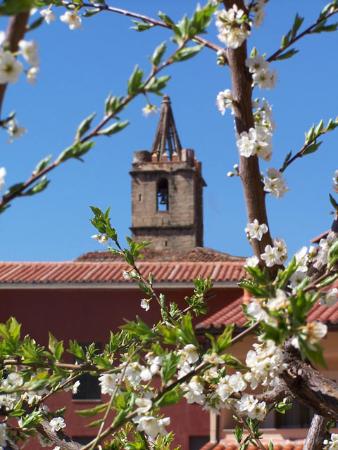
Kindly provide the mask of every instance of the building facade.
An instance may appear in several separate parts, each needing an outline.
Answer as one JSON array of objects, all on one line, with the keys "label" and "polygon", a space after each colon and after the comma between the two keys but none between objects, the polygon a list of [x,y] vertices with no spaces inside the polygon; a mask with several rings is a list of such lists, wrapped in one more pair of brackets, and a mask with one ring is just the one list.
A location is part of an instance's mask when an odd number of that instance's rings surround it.
[{"label": "building facade", "polygon": [[[163,293],[169,301],[175,301],[183,308],[185,297],[193,294],[193,280],[198,277],[211,278],[214,284],[208,303],[210,315],[243,295],[237,283],[243,276],[243,259],[203,247],[203,189],[206,184],[203,179],[201,166],[193,150],[182,147],[177,131],[169,98],[164,98],[152,150],[135,152],[130,174],[132,182],[132,234],[135,240],[149,240],[152,244],[144,251],[144,259],[138,263],[139,270],[146,276],[151,272],[155,280],[154,286],[158,293]],[[134,283],[123,279],[122,272],[128,268],[126,264],[108,252],[94,252],[86,254],[74,261],[38,263],[0,263],[0,286],[1,296],[0,321],[5,321],[12,315],[22,324],[22,333],[31,335],[39,343],[47,345],[49,332],[66,342],[73,338],[84,345],[95,342],[99,348],[108,341],[110,330],[116,331],[126,320],[134,320],[136,315],[149,324],[157,322],[161,316],[155,303],[147,313],[139,307],[142,293]],[[49,405],[54,410],[64,405],[68,408],[65,416],[67,434],[79,442],[86,443],[96,434],[94,429],[86,427],[86,421],[77,415],[76,411],[94,406],[102,399],[97,379],[86,377],[81,380],[79,392],[74,396],[69,392],[57,395],[51,399]],[[171,416],[171,427],[176,436],[175,443],[181,445],[182,450],[198,450],[209,438],[209,415],[198,406],[189,405],[184,400],[180,405],[168,407],[165,413]],[[35,441],[27,450],[35,450],[41,446]]]}]

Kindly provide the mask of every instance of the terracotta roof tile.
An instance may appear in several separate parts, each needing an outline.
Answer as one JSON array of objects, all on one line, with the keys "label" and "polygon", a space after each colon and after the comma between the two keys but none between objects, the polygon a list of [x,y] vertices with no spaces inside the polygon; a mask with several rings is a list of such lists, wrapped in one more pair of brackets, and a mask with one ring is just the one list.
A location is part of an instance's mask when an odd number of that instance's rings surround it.
[{"label": "terracotta roof tile", "polygon": [[[200,450],[239,450],[239,446],[238,444],[223,442],[225,441],[221,441],[217,444],[209,442],[202,447],[201,446]],[[301,444],[299,441],[286,441],[274,444],[274,450],[303,450],[303,440]],[[250,444],[246,450],[258,450],[258,447],[252,444]],[[267,450],[269,444],[265,442],[262,443]]]},{"label": "terracotta roof tile", "polygon": [[[218,328],[230,324],[234,324],[239,327],[243,327],[247,320],[243,312],[242,305],[245,297],[241,297],[228,304],[220,310],[205,319],[197,325],[197,328]],[[309,321],[321,321],[333,325],[338,324],[338,303],[332,306],[327,306],[317,303],[310,312],[308,318]]]},{"label": "terracotta roof tile", "polygon": [[[189,250],[167,249],[158,250],[147,247],[142,252],[146,261],[170,261],[174,262],[181,261],[201,262],[228,261],[244,261],[244,258],[232,255],[212,249],[203,247],[196,247]],[[88,252],[76,259],[82,262],[87,261],[91,262],[108,261],[121,261],[121,257],[118,255],[114,255],[110,252],[106,251],[99,251],[95,252]]]},{"label": "terracotta roof tile", "polygon": [[[122,271],[130,269],[125,263],[117,261],[103,262],[88,262],[76,261],[72,262],[0,262],[0,284],[19,284],[80,283],[84,284],[97,283],[113,283],[125,282],[122,276]],[[151,272],[154,276],[156,282],[191,282],[198,277],[210,277],[215,282],[236,282],[244,277],[243,263],[239,261],[205,262],[188,262],[182,261],[176,262],[164,261],[166,262],[143,261],[137,264],[142,274],[147,275]]]}]

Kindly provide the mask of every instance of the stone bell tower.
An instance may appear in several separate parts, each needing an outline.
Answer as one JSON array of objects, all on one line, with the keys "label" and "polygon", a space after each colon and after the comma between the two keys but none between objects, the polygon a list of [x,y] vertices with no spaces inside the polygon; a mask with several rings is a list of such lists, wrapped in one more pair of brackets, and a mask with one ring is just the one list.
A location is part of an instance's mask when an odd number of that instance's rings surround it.
[{"label": "stone bell tower", "polygon": [[203,246],[203,189],[206,185],[202,177],[201,164],[195,157],[194,149],[182,148],[176,127],[169,97],[164,95],[161,109],[160,118],[151,152],[144,150],[135,152],[130,174],[132,178],[132,224],[131,231],[135,240],[146,240],[152,243],[151,247],[157,250],[168,249],[188,250],[197,247]]}]

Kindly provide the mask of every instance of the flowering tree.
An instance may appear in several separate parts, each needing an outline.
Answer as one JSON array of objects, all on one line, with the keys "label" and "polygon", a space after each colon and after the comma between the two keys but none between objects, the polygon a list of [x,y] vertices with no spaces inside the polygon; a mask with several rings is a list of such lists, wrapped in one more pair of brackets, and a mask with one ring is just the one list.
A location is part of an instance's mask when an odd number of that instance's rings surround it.
[{"label": "flowering tree", "polygon": [[[25,40],[25,33],[45,23],[51,24],[59,13],[60,19],[73,31],[82,26],[82,18],[105,12],[131,17],[138,33],[159,27],[167,29],[173,41],[173,51],[167,56],[167,43],[162,43],[154,51],[148,76],[137,66],[129,79],[126,95],[107,97],[104,116],[95,124],[93,115],[83,120],[76,132],[73,142],[53,161],[48,157],[40,162],[26,181],[10,187],[0,201],[1,212],[18,197],[39,193],[48,186],[47,174],[72,158],[81,159],[101,135],[111,135],[128,126],[116,117],[137,95],[145,95],[147,102],[144,112],[149,113],[155,109],[149,94],[161,94],[170,78],[161,74],[168,66],[188,59],[205,49],[215,52],[218,64],[227,67],[231,74],[232,87],[217,94],[217,106],[222,115],[229,109],[235,120],[236,138],[240,161],[228,175],[240,177],[249,221],[245,230],[254,254],[246,262],[247,278],[239,284],[253,296],[244,310],[248,320],[244,332],[234,335],[234,326],[227,326],[218,337],[206,336],[210,346],[203,350],[195,334],[192,318],[206,312],[206,292],[212,287],[209,280],[196,279],[194,291],[183,311],[154,289],[152,275],[145,277],[138,269],[137,260],[147,243],[128,240],[128,248],[122,248],[108,212],[93,207],[92,223],[98,232],[93,237],[127,262],[130,268],[123,276],[137,282],[144,296],[140,306],[146,310],[151,307],[160,309],[162,319],[151,327],[138,319],[123,326],[121,331],[112,333],[102,352],[92,344],[85,348],[71,339],[66,347],[50,334],[48,348],[43,347],[28,336],[20,337],[20,324],[13,318],[0,325],[1,393],[0,447],[9,444],[15,449],[34,436],[57,449],[137,449],[169,449],[173,437],[164,430],[171,420],[161,414],[161,407],[179,402],[184,397],[188,403],[196,403],[209,410],[230,409],[237,421],[236,436],[243,450],[251,443],[264,450],[258,425],[272,409],[282,412],[291,407],[294,398],[316,411],[305,445],[306,449],[338,448],[338,436],[325,434],[338,418],[338,385],[313,368],[324,364],[320,341],[327,333],[326,324],[307,321],[308,312],[318,300],[329,306],[336,302],[338,290],[332,286],[337,278],[338,242],[335,229],[321,240],[318,247],[303,248],[289,260],[284,239],[272,237],[265,202],[267,194],[280,198],[289,190],[283,176],[289,166],[299,159],[318,150],[321,137],[338,126],[338,120],[321,121],[307,132],[303,146],[295,154],[288,153],[281,168],[269,168],[264,176],[260,170],[260,159],[271,161],[274,124],[268,100],[252,98],[256,88],[269,89],[274,88],[276,76],[271,64],[293,57],[297,52],[296,43],[309,35],[336,31],[338,25],[331,20],[338,11],[338,0],[331,1],[308,27],[303,27],[303,18],[298,15],[276,51],[269,56],[259,54],[255,48],[248,54],[247,47],[250,36],[263,20],[266,0],[214,0],[197,7],[191,18],[185,16],[177,23],[162,12],[157,19],[111,6],[103,0],[94,2],[27,0],[2,2],[0,12],[10,15],[8,30],[2,35],[0,57],[0,102],[3,103],[6,90],[25,71],[28,80],[33,83],[38,73],[38,57],[35,42]],[[80,415],[94,417],[97,435],[89,444],[82,446],[67,438],[63,411],[51,411],[46,408],[45,401],[61,390],[78,390],[80,376],[85,373],[98,375],[105,401],[94,408],[81,411]],[[231,346],[254,331],[258,339],[243,362],[231,355]],[[25,132],[12,115],[1,119],[0,125],[15,139]],[[204,37],[209,27],[217,25],[218,43]],[[75,356],[77,364],[68,364],[64,352]],[[6,168],[0,168],[0,186],[4,187]],[[30,15],[32,8],[38,8],[39,18],[32,21]],[[334,177],[334,190],[338,192],[338,170]],[[336,215],[338,208],[335,199],[330,196]]]}]

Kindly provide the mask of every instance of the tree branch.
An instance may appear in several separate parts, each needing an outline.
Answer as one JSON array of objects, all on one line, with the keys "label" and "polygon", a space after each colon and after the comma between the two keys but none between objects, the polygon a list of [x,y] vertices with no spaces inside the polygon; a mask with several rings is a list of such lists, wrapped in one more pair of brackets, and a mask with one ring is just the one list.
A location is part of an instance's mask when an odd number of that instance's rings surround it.
[{"label": "tree branch", "polygon": [[287,342],[284,348],[284,361],[287,365],[287,368],[281,375],[288,388],[297,399],[307,406],[313,409],[324,418],[338,420],[338,386],[335,382],[321,374],[321,373],[302,360],[299,351],[293,347],[291,343]]},{"label": "tree branch", "polygon": [[326,431],[326,426],[329,421],[325,418],[316,414],[315,414],[311,422],[311,425],[306,438],[304,445],[303,450],[322,450],[323,446],[323,442],[325,437]]},{"label": "tree branch", "polygon": [[332,16],[338,13],[338,8],[334,9],[323,17],[319,19],[307,28],[302,32],[297,35],[292,39],[290,41],[287,45],[282,48],[280,48],[271,55],[267,60],[269,62],[275,61],[282,53],[296,42],[305,36],[312,33],[315,28],[322,23]]},{"label": "tree branch", "polygon": [[[239,134],[254,127],[254,120],[252,110],[252,80],[245,63],[247,56],[247,48],[245,42],[239,49],[228,49],[228,62],[231,73],[232,85],[232,90],[236,130]],[[260,224],[264,223],[268,225],[268,220],[265,202],[265,194],[261,178],[259,164],[257,156],[252,156],[248,158],[240,156],[240,176],[243,186],[248,219],[250,223],[257,219]],[[264,251],[266,245],[273,245],[270,230],[264,234],[261,241],[254,239],[251,242],[255,255],[260,258],[260,256]],[[241,9],[246,8],[242,0],[224,0],[224,4],[226,8],[230,8],[235,4]]]},{"label": "tree branch", "polygon": [[[110,6],[106,4],[94,3],[83,3],[81,6],[91,8],[96,8],[102,11],[106,11],[132,18],[140,20],[153,26],[156,26],[168,29],[172,28],[164,22],[160,20],[138,13],[131,11],[119,8]],[[195,36],[193,41],[197,42],[214,51],[224,51],[224,48],[200,36]],[[62,2],[66,6],[78,6],[71,2]]]}]

